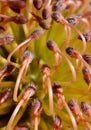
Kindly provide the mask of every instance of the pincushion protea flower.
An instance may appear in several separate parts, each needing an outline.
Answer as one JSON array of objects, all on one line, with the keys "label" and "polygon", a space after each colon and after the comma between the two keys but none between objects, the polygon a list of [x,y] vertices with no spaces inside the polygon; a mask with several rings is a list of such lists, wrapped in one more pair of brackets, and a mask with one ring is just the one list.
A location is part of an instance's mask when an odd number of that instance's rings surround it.
[{"label": "pincushion protea flower", "polygon": [[91,7],[91,0],[0,0],[0,130],[54,130],[91,130],[91,100],[90,102],[91,94],[91,68],[90,64],[91,58]]}]

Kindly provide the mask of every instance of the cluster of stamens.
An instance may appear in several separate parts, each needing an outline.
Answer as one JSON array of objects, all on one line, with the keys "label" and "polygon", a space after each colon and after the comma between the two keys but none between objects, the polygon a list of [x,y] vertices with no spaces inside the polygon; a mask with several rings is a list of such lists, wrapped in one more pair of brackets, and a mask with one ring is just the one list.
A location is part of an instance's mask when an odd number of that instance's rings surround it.
[{"label": "cluster of stamens", "polygon": [[[89,47],[91,40],[91,10],[88,8],[91,8],[91,1],[81,0],[18,0],[0,0],[1,7],[0,12],[0,54],[1,61],[0,72],[0,84],[1,88],[0,93],[0,114],[4,115],[13,111],[6,125],[5,130],[19,130],[23,129],[26,130],[32,126],[34,130],[43,129],[42,124],[44,123],[45,128],[47,127],[44,122],[45,118],[50,118],[51,122],[52,129],[57,130],[66,129],[70,128],[71,129],[78,130],[81,121],[85,125],[81,128],[91,130],[91,124],[85,116],[91,117],[91,106],[85,100],[85,96],[90,96],[88,95],[91,91],[91,56]],[[78,91],[80,91],[80,95],[77,99],[81,100],[84,98],[81,102],[81,108],[75,100],[73,100],[75,94],[75,90],[74,86],[78,85],[77,80],[81,74],[81,82],[83,81],[84,85],[88,87],[87,91],[83,88],[82,92],[77,86]],[[18,43],[17,36],[17,29],[22,28],[23,31],[25,31],[24,37],[22,41]],[[29,119],[28,123],[22,124],[18,124],[23,115],[27,110],[29,114],[28,120]],[[55,32],[60,35],[60,39],[56,39],[55,35],[53,38],[50,35],[54,26],[55,26]],[[47,40],[42,40],[43,47],[46,46],[46,53],[42,51],[40,44],[42,37],[44,38],[47,34]],[[65,122],[64,115],[67,114],[70,118],[70,124],[62,123]],[[69,98],[67,99],[66,93],[70,95],[71,88],[74,91],[72,99]],[[62,35],[59,33],[61,29],[65,34],[65,40],[63,41],[60,40]],[[65,74],[61,75],[60,73],[60,80],[57,74],[62,71]],[[37,50],[39,49],[43,52],[43,56],[39,55],[42,53]],[[61,77],[65,77],[66,74],[66,82],[65,79],[61,80]],[[56,25],[60,28],[56,32]],[[48,52],[48,60],[43,57],[47,57]],[[56,81],[56,77],[58,77],[59,81]],[[3,109],[7,109],[4,113]],[[74,39],[73,34],[76,34]],[[61,41],[60,44],[56,41]],[[5,51],[6,55],[2,52]],[[37,70],[37,75],[35,71],[35,70]],[[52,65],[51,62],[51,57],[52,59]],[[23,37],[21,35],[20,39]],[[61,66],[64,68],[62,70]],[[30,111],[27,109],[29,107]],[[62,116],[60,115],[62,111]],[[83,43],[80,45],[78,44]],[[65,124],[66,126],[62,125]],[[1,65],[4,64],[4,66]]]}]

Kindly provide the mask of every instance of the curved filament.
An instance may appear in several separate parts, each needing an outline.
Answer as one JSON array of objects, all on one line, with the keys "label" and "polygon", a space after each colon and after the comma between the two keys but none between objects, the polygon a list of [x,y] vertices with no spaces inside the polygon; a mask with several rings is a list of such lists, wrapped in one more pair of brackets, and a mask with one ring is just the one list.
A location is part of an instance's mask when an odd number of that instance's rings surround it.
[{"label": "curved filament", "polygon": [[91,68],[87,62],[86,62],[83,58],[79,53],[79,59],[83,62],[84,66],[86,66],[89,70],[91,73]]},{"label": "curved filament", "polygon": [[6,130],[12,130],[13,129],[12,126],[14,120],[17,114],[24,102],[25,101],[21,100],[16,107],[9,121],[7,125]]},{"label": "curved filament", "polygon": [[66,39],[64,45],[64,46],[68,47],[69,45],[70,40],[71,36],[71,31],[70,27],[66,26],[65,27],[66,35]]},{"label": "curved filament", "polygon": [[67,22],[68,26],[69,26],[77,32],[81,38],[83,42],[83,48],[81,52],[82,55],[85,51],[86,49],[86,41],[83,35],[80,31],[79,29],[78,29],[74,26],[68,23]]},{"label": "curved filament", "polygon": [[55,71],[57,71],[57,69],[58,69],[60,64],[62,60],[62,57],[58,54],[60,53],[56,53],[54,54],[55,60]]},{"label": "curved filament", "polygon": [[[28,59],[24,61],[20,68],[19,73],[17,77],[16,83],[14,89],[13,100],[17,102],[18,100],[17,93],[18,95],[18,88],[21,81],[22,76],[23,74],[23,78],[24,77],[27,71],[30,61]],[[28,63],[28,61],[29,61],[29,62]],[[27,66],[26,67],[26,65],[27,65]]]},{"label": "curved filament", "polygon": [[82,22],[87,26],[83,27],[85,28],[83,29],[87,31],[88,29],[89,31],[90,25],[87,19],[83,18],[82,17]]},{"label": "curved filament", "polygon": [[17,102],[18,100],[17,93],[18,95],[18,88],[23,74],[25,68],[24,64],[20,69],[19,73],[17,77],[16,83],[14,88],[13,99],[13,100]]},{"label": "curved filament", "polygon": [[68,58],[60,51],[59,54],[65,59],[69,66],[72,73],[72,80],[68,82],[62,82],[63,85],[67,85],[67,86],[72,84],[72,83],[76,81],[76,72],[74,67]]},{"label": "curved filament", "polygon": [[25,45],[32,40],[33,40],[33,36],[31,36],[25,40],[20,44],[14,48],[11,52],[11,54],[10,52],[7,58],[7,60],[10,64],[11,61],[11,58],[14,53],[23,46]]},{"label": "curved filament", "polygon": [[64,25],[68,26],[77,32],[81,38],[83,42],[83,48],[81,52],[82,55],[85,51],[86,49],[86,41],[83,35],[80,31],[79,29],[78,29],[74,26],[67,22],[63,17],[64,16],[60,16],[60,18],[59,22]]},{"label": "curved filament", "polygon": [[65,108],[67,111],[70,117],[74,130],[78,130],[77,127],[76,121],[73,115],[66,102],[64,99],[65,98],[61,96],[61,99]]}]

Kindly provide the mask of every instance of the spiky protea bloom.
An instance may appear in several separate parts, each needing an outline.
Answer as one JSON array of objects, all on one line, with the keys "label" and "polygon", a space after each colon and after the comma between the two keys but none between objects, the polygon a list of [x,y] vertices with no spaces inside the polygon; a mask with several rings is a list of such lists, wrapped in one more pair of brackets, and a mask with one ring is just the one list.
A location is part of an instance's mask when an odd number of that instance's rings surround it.
[{"label": "spiky protea bloom", "polygon": [[0,130],[91,130],[91,99],[91,35],[91,0],[0,0]]}]

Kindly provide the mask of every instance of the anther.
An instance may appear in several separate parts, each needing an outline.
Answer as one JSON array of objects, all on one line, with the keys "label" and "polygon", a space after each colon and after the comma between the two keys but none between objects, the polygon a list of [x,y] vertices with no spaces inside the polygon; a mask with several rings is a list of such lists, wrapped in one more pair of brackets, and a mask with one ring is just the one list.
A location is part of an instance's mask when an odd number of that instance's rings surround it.
[{"label": "anther", "polygon": [[42,105],[40,101],[41,100],[35,99],[33,103],[32,104],[32,111],[34,123],[34,130],[38,130],[39,120],[40,120],[39,117],[40,119],[40,114],[42,110]]},{"label": "anther", "polygon": [[19,13],[20,13],[20,10],[24,8],[25,8],[26,4],[26,0],[18,0],[12,1],[14,0],[8,0],[7,3],[8,1],[9,8],[13,10],[14,12]]},{"label": "anther", "polygon": [[14,130],[28,130],[28,126],[25,124],[17,124],[19,125],[15,126]]},{"label": "anther", "polygon": [[4,36],[0,36],[0,45],[2,45],[2,46],[13,42],[14,41],[14,37],[10,35],[2,35]]},{"label": "anther", "polygon": [[84,102],[81,102],[81,108],[84,114],[85,114],[90,117],[91,117],[91,107],[88,103]]},{"label": "anther", "polygon": [[54,130],[60,130],[62,127],[62,119],[58,116],[56,115],[53,119],[53,126]]},{"label": "anther", "polygon": [[43,64],[41,70],[43,74],[44,75],[45,75],[49,76],[50,74],[50,68],[47,64]]},{"label": "anther", "polygon": [[52,11],[60,11],[64,9],[64,0],[58,0],[53,4],[52,8]]},{"label": "anther", "polygon": [[30,98],[31,97],[35,94],[36,88],[34,84],[29,84],[31,85],[28,85],[21,99],[22,100],[24,100],[25,102],[25,100]]},{"label": "anther", "polygon": [[36,39],[38,39],[42,34],[43,36],[44,30],[45,29],[40,28],[38,28],[34,30],[31,34],[32,37]]},{"label": "anther", "polygon": [[13,16],[11,17],[11,21],[15,22],[17,24],[24,24],[28,22],[27,16],[26,18],[24,15],[16,15],[18,16]]},{"label": "anther", "polygon": [[50,9],[46,8],[45,7],[42,11],[42,15],[43,19],[48,19],[50,16]]},{"label": "anther", "polygon": [[91,83],[91,73],[90,73],[88,68],[87,67],[83,67],[82,69],[83,77],[87,84],[90,85]]},{"label": "anther", "polygon": [[4,33],[6,31],[4,27],[0,26],[0,33]]},{"label": "anther", "polygon": [[53,91],[58,98],[61,96],[59,95],[63,95],[63,90],[60,84],[55,82],[52,86],[53,90]]},{"label": "anther", "polygon": [[56,22],[60,22],[60,16],[59,12],[53,12],[55,13],[51,13],[53,14],[51,15],[54,21],[55,20]]},{"label": "anther", "polygon": [[40,101],[41,100],[35,99],[33,103],[32,102],[33,115],[35,117],[39,117],[40,113],[42,110],[42,105]]},{"label": "anther", "polygon": [[51,26],[50,23],[46,22],[48,21],[43,20],[39,22],[39,25],[44,29],[49,30]]},{"label": "anther", "polygon": [[70,100],[68,103],[68,105],[70,109],[72,112],[73,113],[76,115],[78,115],[79,111],[79,108],[77,102],[73,100]]},{"label": "anther", "polygon": [[33,4],[36,9],[39,10],[42,8],[43,4],[43,0],[33,0]]},{"label": "anther", "polygon": [[14,71],[15,67],[13,65],[9,64],[8,64],[4,66],[0,72],[0,79],[1,81],[4,77],[9,75]]},{"label": "anther", "polygon": [[23,55],[22,61],[23,60],[24,62],[27,58],[29,63],[29,60],[31,62],[33,60],[34,56],[31,52],[27,51],[25,51]]},{"label": "anther", "polygon": [[57,45],[53,40],[49,40],[47,43],[47,45],[48,49],[54,52],[57,52],[59,49]]},{"label": "anther", "polygon": [[78,58],[79,56],[78,52],[77,51],[77,50],[72,47],[70,47],[66,48],[67,55],[68,54],[73,58]]},{"label": "anther", "polygon": [[1,14],[0,19],[0,23],[4,21],[5,18],[4,17],[3,18]]},{"label": "anther", "polygon": [[[87,42],[91,42],[91,31],[88,32],[84,33],[83,34],[83,35],[85,39]],[[78,38],[81,40],[83,39],[79,36]]]},{"label": "anther", "polygon": [[68,22],[73,25],[78,24],[79,24],[80,20],[79,22],[79,17],[82,17],[78,15],[77,16],[73,16],[68,18],[67,19]]},{"label": "anther", "polygon": [[10,64],[8,64],[2,69],[6,71],[3,72],[6,73],[7,75],[11,74],[14,70],[16,68],[12,65]]},{"label": "anther", "polygon": [[82,56],[85,61],[89,64],[91,64],[91,54],[85,54]]},{"label": "anther", "polygon": [[11,96],[11,91],[8,89],[0,93],[0,104],[1,104],[7,101]]}]

